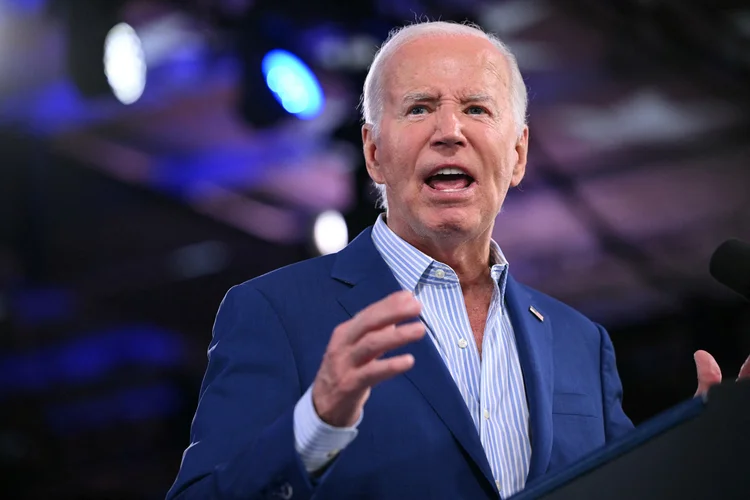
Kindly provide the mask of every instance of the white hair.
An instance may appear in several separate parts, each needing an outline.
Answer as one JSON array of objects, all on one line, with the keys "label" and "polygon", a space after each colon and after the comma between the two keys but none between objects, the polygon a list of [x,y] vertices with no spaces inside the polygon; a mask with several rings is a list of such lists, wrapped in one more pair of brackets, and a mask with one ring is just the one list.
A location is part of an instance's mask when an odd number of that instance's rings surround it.
[{"label": "white hair", "polygon": [[[493,34],[484,31],[476,24],[439,21],[431,21],[418,23],[395,29],[391,32],[386,40],[376,53],[366,76],[361,103],[362,114],[364,122],[372,127],[372,133],[377,136],[384,106],[383,69],[385,63],[400,47],[417,38],[435,36],[475,36],[489,40],[507,60],[511,76],[509,84],[511,110],[519,138],[526,124],[528,99],[526,86],[515,57],[506,44]],[[387,211],[387,201],[385,185],[374,183],[379,193],[378,205]]]}]

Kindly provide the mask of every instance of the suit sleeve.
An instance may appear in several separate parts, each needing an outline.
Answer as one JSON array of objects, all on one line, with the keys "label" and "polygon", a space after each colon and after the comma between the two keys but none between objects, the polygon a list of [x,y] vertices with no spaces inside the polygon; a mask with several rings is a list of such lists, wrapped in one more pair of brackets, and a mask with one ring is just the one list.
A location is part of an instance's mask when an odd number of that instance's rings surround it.
[{"label": "suit sleeve", "polygon": [[605,433],[607,442],[620,438],[634,428],[631,421],[626,415],[622,407],[623,389],[617,369],[614,348],[608,333],[603,327],[597,325],[601,336],[600,349],[600,365],[602,389],[602,397],[604,408]]},{"label": "suit sleeve", "polygon": [[191,429],[191,443],[184,453],[177,478],[166,499],[217,499],[308,498],[314,493],[314,487],[295,447],[293,416],[295,405],[303,394],[290,344],[281,322],[266,298],[249,284],[243,284],[232,288],[224,298],[217,314],[208,354],[208,365],[200,391],[200,398]]}]

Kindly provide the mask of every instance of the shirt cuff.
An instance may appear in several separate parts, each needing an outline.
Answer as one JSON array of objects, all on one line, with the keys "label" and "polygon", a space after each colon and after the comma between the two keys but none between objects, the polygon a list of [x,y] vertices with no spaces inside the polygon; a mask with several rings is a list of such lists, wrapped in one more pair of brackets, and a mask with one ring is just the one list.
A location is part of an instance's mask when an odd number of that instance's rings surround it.
[{"label": "shirt cuff", "polygon": [[314,473],[321,470],[331,462],[338,454],[342,450],[354,440],[358,433],[357,428],[363,417],[363,411],[353,427],[346,427],[340,428],[331,426],[322,421],[315,410],[312,399],[312,384],[294,407],[294,424],[295,446],[308,473]]}]

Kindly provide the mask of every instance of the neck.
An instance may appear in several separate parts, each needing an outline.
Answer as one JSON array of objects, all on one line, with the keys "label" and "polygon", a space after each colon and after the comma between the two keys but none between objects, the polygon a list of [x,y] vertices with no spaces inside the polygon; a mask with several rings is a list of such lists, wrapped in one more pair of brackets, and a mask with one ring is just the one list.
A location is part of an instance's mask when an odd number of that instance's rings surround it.
[{"label": "neck", "polygon": [[490,246],[492,226],[481,233],[472,237],[462,234],[449,233],[434,235],[420,235],[414,231],[396,224],[392,224],[385,220],[391,230],[405,241],[432,258],[449,266],[456,272],[463,288],[468,289],[486,285],[491,282],[490,271]]}]

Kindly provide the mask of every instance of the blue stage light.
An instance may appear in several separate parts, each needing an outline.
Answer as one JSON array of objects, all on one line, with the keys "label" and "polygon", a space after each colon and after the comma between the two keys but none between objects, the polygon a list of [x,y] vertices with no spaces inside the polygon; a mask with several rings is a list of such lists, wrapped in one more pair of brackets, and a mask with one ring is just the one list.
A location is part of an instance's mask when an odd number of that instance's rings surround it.
[{"label": "blue stage light", "polygon": [[275,49],[267,53],[262,60],[262,70],[268,87],[273,92],[274,96],[286,111],[303,119],[310,119],[319,115],[324,105],[324,97],[322,89],[317,79],[311,70],[297,57],[287,51]]}]

